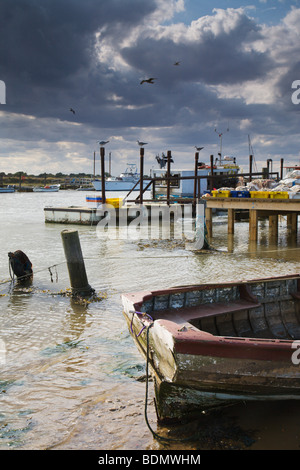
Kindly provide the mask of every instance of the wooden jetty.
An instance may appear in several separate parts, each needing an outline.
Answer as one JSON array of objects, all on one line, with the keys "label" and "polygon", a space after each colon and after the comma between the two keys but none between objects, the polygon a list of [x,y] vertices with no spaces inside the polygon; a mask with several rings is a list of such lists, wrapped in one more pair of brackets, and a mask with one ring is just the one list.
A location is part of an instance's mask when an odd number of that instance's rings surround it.
[{"label": "wooden jetty", "polygon": [[300,200],[294,199],[249,198],[229,198],[212,197],[206,199],[206,208],[205,212],[206,222],[206,226],[209,238],[213,237],[213,225],[212,221],[214,209],[228,211],[228,234],[234,234],[235,210],[245,210],[249,211],[249,235],[251,241],[256,241],[258,237],[258,217],[269,217],[269,235],[275,237],[278,235],[278,216],[283,215],[287,216],[287,224],[291,234],[297,234],[298,218],[300,211]]}]

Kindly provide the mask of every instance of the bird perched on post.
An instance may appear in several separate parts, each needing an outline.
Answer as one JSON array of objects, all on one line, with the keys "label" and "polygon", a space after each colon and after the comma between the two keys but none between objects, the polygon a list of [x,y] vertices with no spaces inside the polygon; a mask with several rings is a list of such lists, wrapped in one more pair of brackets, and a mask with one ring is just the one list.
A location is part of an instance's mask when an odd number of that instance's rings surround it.
[{"label": "bird perched on post", "polygon": [[197,151],[201,151],[204,147],[199,147],[195,146],[195,148]]},{"label": "bird perched on post", "polygon": [[99,146],[103,146],[107,144],[108,143],[110,142],[108,141],[96,141],[101,145]]},{"label": "bird perched on post", "polygon": [[137,142],[140,147],[144,147],[142,146],[147,145],[147,143],[139,141],[138,139]]},{"label": "bird perched on post", "polygon": [[141,84],[145,83],[154,84],[154,80],[156,80],[156,78],[150,78],[148,79],[144,79],[139,83]]}]

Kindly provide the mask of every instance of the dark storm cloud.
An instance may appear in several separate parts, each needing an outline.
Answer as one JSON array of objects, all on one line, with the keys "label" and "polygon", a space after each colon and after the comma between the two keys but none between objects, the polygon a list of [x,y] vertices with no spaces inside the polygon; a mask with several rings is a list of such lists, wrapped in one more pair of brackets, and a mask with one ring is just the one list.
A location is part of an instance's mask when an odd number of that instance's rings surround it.
[{"label": "dark storm cloud", "polygon": [[[255,40],[261,39],[260,28],[255,22],[244,14],[240,14],[239,19],[229,31],[220,30],[216,35],[213,29],[214,16],[211,17],[211,25],[206,25],[204,31],[199,34],[199,38],[192,41],[179,40],[174,33],[174,38],[140,38],[133,46],[122,49],[122,54],[125,60],[134,67],[146,73],[159,78],[168,87],[179,80],[190,81],[201,81],[207,84],[229,84],[240,83],[246,80],[253,80],[261,77],[275,65],[269,56],[245,47]],[[180,66],[174,70],[173,62],[180,59]]]},{"label": "dark storm cloud", "polygon": [[141,2],[137,0],[2,0],[0,20],[0,75],[7,85],[7,110],[11,104],[14,110],[45,116],[55,114],[55,109],[77,105],[70,101],[78,101],[87,93],[91,105],[95,99],[103,97],[103,82],[108,71],[98,63],[95,54],[95,35],[104,25],[109,30],[121,25],[126,29],[138,23],[148,14],[152,12],[155,6],[154,1]]}]

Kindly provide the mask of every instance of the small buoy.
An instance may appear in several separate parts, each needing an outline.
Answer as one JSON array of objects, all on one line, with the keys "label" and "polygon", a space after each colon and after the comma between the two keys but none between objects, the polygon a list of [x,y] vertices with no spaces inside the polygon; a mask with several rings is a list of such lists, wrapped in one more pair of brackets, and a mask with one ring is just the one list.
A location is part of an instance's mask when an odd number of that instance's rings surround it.
[{"label": "small buoy", "polygon": [[21,251],[22,250],[16,250],[18,251],[8,253],[9,261],[9,265],[18,280],[22,280],[27,279],[33,275],[32,264],[26,254]]}]

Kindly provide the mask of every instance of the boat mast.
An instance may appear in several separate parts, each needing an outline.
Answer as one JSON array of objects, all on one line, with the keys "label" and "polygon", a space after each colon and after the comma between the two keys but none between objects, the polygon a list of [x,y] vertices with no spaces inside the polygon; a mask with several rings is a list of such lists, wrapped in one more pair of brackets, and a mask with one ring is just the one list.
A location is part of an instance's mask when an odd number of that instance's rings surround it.
[{"label": "boat mast", "polygon": [[[215,132],[219,135],[220,141],[220,145],[219,160],[219,164],[222,165],[222,144],[223,132],[219,132],[215,127]],[[228,125],[226,132],[229,132],[229,127]]]}]

